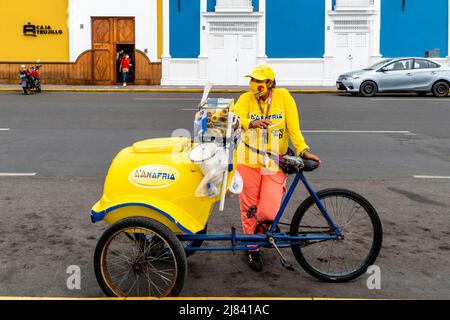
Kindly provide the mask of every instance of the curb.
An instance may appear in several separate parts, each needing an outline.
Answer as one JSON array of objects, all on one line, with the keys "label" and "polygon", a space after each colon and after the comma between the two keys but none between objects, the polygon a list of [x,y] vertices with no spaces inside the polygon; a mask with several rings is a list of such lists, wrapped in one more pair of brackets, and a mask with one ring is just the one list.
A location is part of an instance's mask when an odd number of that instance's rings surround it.
[{"label": "curb", "polygon": [[13,300],[29,300],[40,301],[53,300],[76,301],[126,301],[124,300],[132,301],[141,300],[164,301],[184,301],[188,300],[213,301],[221,300],[236,301],[242,300],[271,301],[289,300],[304,301],[351,301],[378,300],[384,300],[382,299],[352,298],[330,298],[308,297],[299,298],[297,297],[276,297],[272,298],[266,297],[167,297],[163,298],[149,297],[132,297],[128,298],[106,297],[91,298],[49,297],[38,297],[16,296],[4,296],[0,297],[0,301]]},{"label": "curb", "polygon": [[[124,93],[186,93],[203,93],[203,89],[138,89],[79,89],[73,88],[75,89],[43,89],[42,92],[84,92],[103,93],[107,92]],[[336,90],[319,90],[295,89],[293,90],[289,90],[290,93],[317,94],[329,93],[334,94],[340,92]],[[249,90],[235,89],[213,89],[209,92],[214,93],[243,93]],[[0,88],[0,92],[22,92],[22,89],[8,88]]]}]

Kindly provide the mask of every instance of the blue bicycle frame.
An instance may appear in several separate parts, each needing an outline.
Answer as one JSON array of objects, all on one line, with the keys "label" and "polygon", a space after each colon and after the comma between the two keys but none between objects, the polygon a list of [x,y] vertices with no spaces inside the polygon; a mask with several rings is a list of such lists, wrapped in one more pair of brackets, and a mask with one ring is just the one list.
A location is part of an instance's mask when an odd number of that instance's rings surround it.
[{"label": "blue bicycle frame", "polygon": [[[316,193],[309,184],[304,175],[303,171],[299,171],[294,178],[275,218],[270,229],[266,234],[244,235],[236,234],[235,228],[231,228],[231,234],[199,234],[187,235],[189,234],[178,235],[179,241],[231,241],[231,246],[205,246],[201,247],[185,246],[186,251],[240,251],[248,250],[248,245],[255,245],[259,247],[272,247],[273,245],[269,242],[269,238],[273,238],[277,246],[290,245],[298,245],[306,241],[310,241],[329,240],[338,238],[341,234],[338,227],[333,221]],[[331,230],[330,234],[292,236],[281,233],[275,231],[280,219],[296,188],[300,180],[302,182],[309,193],[314,198],[315,202],[329,225]]]}]

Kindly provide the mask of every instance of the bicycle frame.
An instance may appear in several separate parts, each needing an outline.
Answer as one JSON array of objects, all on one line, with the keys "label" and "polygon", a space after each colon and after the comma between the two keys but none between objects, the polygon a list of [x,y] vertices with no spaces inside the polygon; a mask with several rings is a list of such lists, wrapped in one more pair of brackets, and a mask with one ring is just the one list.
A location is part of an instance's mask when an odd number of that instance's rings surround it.
[{"label": "bicycle frame", "polygon": [[[269,241],[270,237],[274,239],[277,246],[292,245],[300,244],[306,241],[310,241],[329,240],[338,238],[341,234],[340,230],[332,219],[316,193],[305,178],[303,171],[299,171],[294,178],[275,218],[270,229],[266,234],[246,235],[236,234],[236,229],[232,227],[231,234],[186,234],[178,235],[178,240],[183,241],[231,241],[231,246],[221,246],[185,247],[185,251],[246,251],[249,245],[255,245],[259,247],[270,247],[274,246]],[[314,198],[315,202],[332,230],[334,234],[326,235],[315,235],[293,236],[275,232],[277,226],[284,212],[286,207],[290,200],[300,180],[303,183],[309,194]]]}]

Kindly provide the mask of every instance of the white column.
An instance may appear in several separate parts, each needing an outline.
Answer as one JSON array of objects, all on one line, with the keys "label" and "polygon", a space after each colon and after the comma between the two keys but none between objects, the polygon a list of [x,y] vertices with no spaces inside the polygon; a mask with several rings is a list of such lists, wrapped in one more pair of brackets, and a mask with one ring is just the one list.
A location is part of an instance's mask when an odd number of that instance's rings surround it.
[{"label": "white column", "polygon": [[147,56],[150,60],[152,62],[158,61],[158,19],[157,15],[158,11],[157,0],[149,0],[150,10],[150,21],[136,21],[136,28],[141,26],[145,28],[151,28],[150,32],[151,34],[151,40],[140,41],[140,43],[150,43],[150,47],[138,48],[142,50],[146,48],[148,52],[147,51]]},{"label": "white column", "polygon": [[200,31],[199,29],[200,37],[200,53],[198,57],[198,80],[200,85],[206,83],[208,78],[208,37],[208,32],[207,28],[208,28],[207,22],[204,16],[205,13],[207,13],[207,0],[201,0],[200,13]]},{"label": "white column", "polygon": [[164,85],[166,80],[170,80],[170,58],[171,60],[170,51],[170,32],[169,28],[170,24],[170,16],[169,12],[170,12],[169,0],[163,0],[163,52],[161,57],[162,63],[162,75],[161,84]]},{"label": "white column", "polygon": [[447,62],[450,67],[450,0],[448,0],[448,20],[449,18],[448,25],[448,47]]},{"label": "white column", "polygon": [[257,64],[261,63],[265,63],[267,59],[266,50],[266,0],[259,0],[259,11],[261,15],[260,22],[259,21],[257,40],[258,45]]},{"label": "white column", "polygon": [[201,5],[200,6],[200,31],[199,29],[200,35],[200,57],[205,56],[206,56],[207,48],[207,30],[206,20],[204,16],[205,13],[207,13],[207,0],[200,0]]},{"label": "white column", "polygon": [[332,12],[332,0],[325,0],[325,18],[324,16],[325,22],[325,48],[324,57],[333,56],[332,43],[333,45],[333,38],[332,21],[330,13]]},{"label": "white column", "polygon": [[162,57],[166,57],[170,58],[170,28],[169,30],[170,24],[170,13],[169,0],[163,0],[163,50]]},{"label": "white column", "polygon": [[325,44],[323,60],[323,64],[322,85],[330,85],[334,84],[334,79],[332,78],[334,73],[334,54],[333,49],[334,43],[334,39],[333,22],[331,17],[332,9],[332,0],[325,0],[325,17],[324,15],[325,23]]},{"label": "white column", "polygon": [[[85,9],[87,1],[83,0],[69,0],[68,5],[68,21],[69,43],[70,61],[74,63],[81,53],[92,48],[91,21],[91,11]],[[83,25],[83,28],[80,27]]]},{"label": "white column", "polygon": [[68,2],[67,15],[68,13],[67,24],[69,35],[69,58],[70,62],[75,62],[76,56],[75,58],[74,41],[75,23],[74,19],[75,19],[74,5],[73,0],[69,0]]},{"label": "white column", "polygon": [[380,36],[381,28],[381,1],[383,0],[375,0],[374,3],[374,11],[372,27],[371,46],[371,62],[374,62],[382,57],[380,50],[380,42],[381,34]]}]

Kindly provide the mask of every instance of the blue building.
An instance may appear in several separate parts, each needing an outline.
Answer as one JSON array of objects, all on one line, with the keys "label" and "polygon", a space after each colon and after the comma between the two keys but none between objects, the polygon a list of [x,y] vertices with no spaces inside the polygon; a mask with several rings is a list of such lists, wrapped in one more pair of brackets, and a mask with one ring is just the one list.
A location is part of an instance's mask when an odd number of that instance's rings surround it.
[{"label": "blue building", "polygon": [[243,77],[256,63],[270,63],[277,73],[277,82],[283,85],[333,85],[338,74],[347,71],[364,67],[384,57],[419,56],[431,55],[440,62],[449,63],[449,0],[229,0],[166,0],[164,14],[164,48],[162,56],[163,68],[162,84],[198,85],[210,81],[218,85],[245,85],[248,80]]}]

